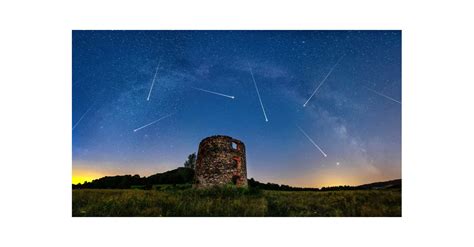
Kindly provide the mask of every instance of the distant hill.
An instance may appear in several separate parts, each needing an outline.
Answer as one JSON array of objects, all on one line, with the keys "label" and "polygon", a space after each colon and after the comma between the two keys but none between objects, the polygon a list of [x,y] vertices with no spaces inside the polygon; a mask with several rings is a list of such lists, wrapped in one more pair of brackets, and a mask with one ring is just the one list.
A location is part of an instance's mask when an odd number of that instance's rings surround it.
[{"label": "distant hill", "polygon": [[256,181],[252,178],[248,180],[249,187],[253,187],[267,190],[290,191],[328,191],[351,190],[358,190],[381,189],[401,189],[401,179],[394,180],[374,183],[361,185],[357,186],[347,186],[349,185],[326,187],[318,188],[314,188],[294,187],[286,185],[282,185],[271,183],[263,183]]},{"label": "distant hill", "polygon": [[128,175],[108,176],[93,180],[92,182],[87,182],[80,184],[73,185],[73,189],[81,189],[85,188],[90,189],[126,189],[134,187],[149,189],[152,185],[167,184],[180,184],[193,183],[194,175],[194,169],[181,167],[179,168],[162,173],[158,173],[147,177],[141,177],[138,175]]},{"label": "distant hill", "polygon": [[[192,184],[194,181],[194,170],[191,168],[179,167],[179,168],[161,173],[159,173],[146,177],[141,177],[138,175],[126,175],[108,176],[93,180],[92,182],[87,182],[80,184],[72,185],[72,189],[127,189],[134,188],[151,189],[153,185],[161,185],[165,184],[169,185],[186,184]],[[310,188],[294,187],[287,185],[271,183],[262,183],[251,178],[248,182],[249,187],[267,190],[290,191],[326,191],[349,190],[387,189],[401,189],[401,179],[373,183],[356,186],[340,186],[317,188]]]},{"label": "distant hill", "polygon": [[356,188],[361,189],[386,189],[401,188],[402,186],[402,180],[400,179],[395,179],[397,180],[393,180],[382,182],[378,182],[367,184],[356,186]]}]

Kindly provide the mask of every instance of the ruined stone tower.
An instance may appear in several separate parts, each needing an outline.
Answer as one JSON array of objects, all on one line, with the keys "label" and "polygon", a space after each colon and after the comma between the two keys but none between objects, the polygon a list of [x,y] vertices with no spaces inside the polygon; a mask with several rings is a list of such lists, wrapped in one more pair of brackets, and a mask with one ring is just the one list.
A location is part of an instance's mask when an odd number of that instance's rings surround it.
[{"label": "ruined stone tower", "polygon": [[239,186],[247,186],[246,156],[244,143],[229,136],[224,136],[218,135],[205,138],[200,142],[195,170],[196,182],[196,187],[207,187],[217,185],[233,184]]}]

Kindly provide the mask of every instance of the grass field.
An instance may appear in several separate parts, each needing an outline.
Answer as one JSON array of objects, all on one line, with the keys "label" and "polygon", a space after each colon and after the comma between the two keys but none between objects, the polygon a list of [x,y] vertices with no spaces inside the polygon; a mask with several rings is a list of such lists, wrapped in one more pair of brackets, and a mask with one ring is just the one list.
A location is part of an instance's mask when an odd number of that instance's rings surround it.
[{"label": "grass field", "polygon": [[172,189],[167,188],[151,190],[123,190],[89,189],[72,190],[72,216],[79,216],[223,216],[339,216],[401,216],[401,190],[371,190],[349,191],[270,191],[236,188],[218,188],[203,190],[198,190],[189,188],[179,189]]}]

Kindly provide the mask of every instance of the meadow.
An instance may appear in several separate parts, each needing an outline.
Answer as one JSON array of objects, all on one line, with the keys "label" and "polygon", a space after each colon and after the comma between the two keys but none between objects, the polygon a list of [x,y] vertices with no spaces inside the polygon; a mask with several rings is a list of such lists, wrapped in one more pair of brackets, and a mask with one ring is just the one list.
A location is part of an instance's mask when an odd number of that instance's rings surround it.
[{"label": "meadow", "polygon": [[373,190],[329,191],[274,191],[231,187],[204,189],[193,189],[185,186],[181,187],[170,187],[162,186],[151,190],[133,189],[76,189],[72,191],[72,215],[90,217],[116,216],[120,217],[175,216],[206,216],[210,217],[221,216],[247,216],[254,217],[305,216],[316,217],[339,216],[370,216],[397,217],[401,216],[401,189]]}]

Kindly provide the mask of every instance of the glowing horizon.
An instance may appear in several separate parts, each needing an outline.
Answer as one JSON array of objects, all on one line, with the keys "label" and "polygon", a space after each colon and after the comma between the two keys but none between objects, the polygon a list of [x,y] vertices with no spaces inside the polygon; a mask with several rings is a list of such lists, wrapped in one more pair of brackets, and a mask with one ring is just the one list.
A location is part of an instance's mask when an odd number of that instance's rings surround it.
[{"label": "glowing horizon", "polygon": [[[307,187],[316,188],[348,185],[349,186],[354,186],[376,182],[380,182],[398,179],[401,179],[401,175],[386,175],[380,174],[370,177],[372,178],[367,177],[363,179],[357,178],[353,171],[349,170],[342,173],[326,172],[319,174],[315,174],[309,173],[305,176],[305,180],[297,179],[287,179],[269,178],[266,176],[253,176],[252,174],[248,174],[248,179],[252,178],[260,182],[265,183],[269,182],[272,183],[288,185],[294,187]],[[95,163],[91,163],[83,168],[77,166],[73,166],[72,177],[72,183],[75,184],[87,182],[91,182],[95,179],[98,179],[106,176],[129,175],[138,175],[141,177],[146,177],[158,173],[164,172],[182,167],[182,165],[178,165],[174,168],[171,164],[168,169],[156,169],[156,171],[147,167],[146,169],[142,170],[125,169],[121,168],[115,169],[98,169],[93,167],[103,167]],[[110,162],[104,167],[111,167]],[[83,162],[81,166],[85,166]]]}]

